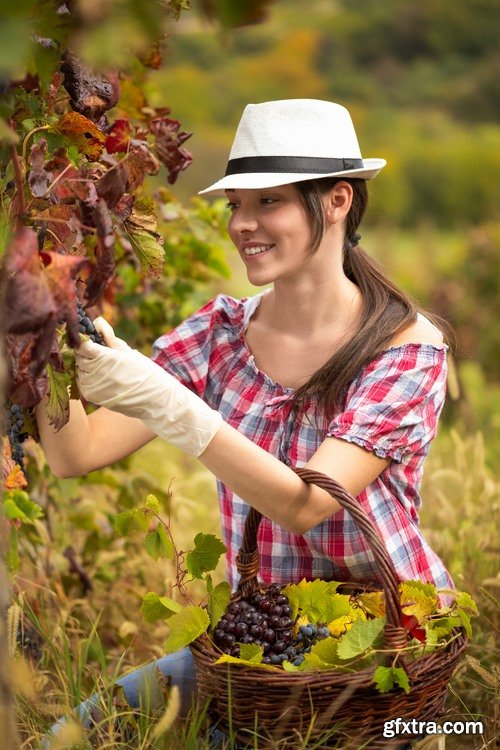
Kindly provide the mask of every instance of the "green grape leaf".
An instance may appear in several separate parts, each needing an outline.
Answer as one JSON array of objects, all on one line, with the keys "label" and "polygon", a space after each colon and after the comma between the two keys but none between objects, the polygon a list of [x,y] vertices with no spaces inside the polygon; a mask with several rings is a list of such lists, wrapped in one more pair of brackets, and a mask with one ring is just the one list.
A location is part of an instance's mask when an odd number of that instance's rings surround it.
[{"label": "green grape leaf", "polygon": [[160,278],[164,268],[165,250],[156,237],[148,232],[126,232],[126,235],[130,242],[135,253],[140,261],[143,271],[147,277]]},{"label": "green grape leaf", "polygon": [[442,635],[439,628],[435,628],[429,627],[430,623],[426,623],[426,637],[424,642],[421,647],[423,653],[431,653],[436,650],[439,646],[438,642]]},{"label": "green grape leaf", "polygon": [[69,416],[69,401],[70,403],[69,390],[73,379],[71,373],[66,371],[61,372],[57,371],[48,363],[46,370],[48,379],[49,389],[46,411],[50,424],[58,431],[68,422]]},{"label": "green grape leaf", "polygon": [[456,606],[463,610],[469,610],[475,614],[479,614],[477,606],[473,598],[466,592],[458,591],[456,597]]},{"label": "green grape leaf", "polygon": [[227,608],[231,598],[231,590],[229,584],[224,581],[218,584],[214,587],[211,586],[211,580],[208,597],[208,610],[210,618],[211,627],[214,628]]},{"label": "green grape leaf", "polygon": [[338,645],[337,652],[340,659],[351,659],[361,655],[369,648],[375,648],[382,643],[383,635],[383,630],[386,622],[385,618],[377,618],[372,620],[356,620],[346,634],[341,637],[338,641]]},{"label": "green grape leaf", "polygon": [[282,663],[283,670],[287,672],[295,672],[300,671],[300,667],[295,665],[291,662],[287,660]]},{"label": "green grape leaf", "polygon": [[153,513],[158,514],[160,510],[159,499],[153,494],[148,494],[145,500],[145,507]]},{"label": "green grape leaf", "polygon": [[384,596],[382,591],[377,591],[373,592],[365,592],[356,597],[356,602],[368,613],[376,617],[382,617],[386,615]]},{"label": "green grape leaf", "polygon": [[226,548],[218,538],[210,534],[198,533],[194,540],[195,544],[195,549],[187,553],[186,560],[186,565],[189,572],[194,578],[202,579],[204,573],[215,570],[222,554],[226,552]]},{"label": "green grape leaf", "polygon": [[327,582],[319,579],[309,582],[304,579],[299,584],[290,584],[284,588],[283,592],[289,599],[293,620],[299,614],[306,614],[310,622],[314,623],[321,622],[328,622],[350,612],[349,596],[335,593],[339,582]]},{"label": "green grape leaf", "polygon": [[142,510],[135,509],[131,511],[123,511],[117,515],[114,521],[114,530],[121,536],[125,536],[136,533],[147,531],[150,524],[150,520],[147,514]]},{"label": "green grape leaf", "polygon": [[428,616],[437,612],[438,608],[438,599],[437,590],[432,584],[428,584],[417,581],[405,581],[399,586],[402,611],[408,615],[414,615],[417,619],[419,624],[423,624],[427,620]]},{"label": "green grape leaf", "polygon": [[142,604],[140,610],[141,614],[147,622],[151,623],[161,619],[165,620],[169,618],[174,614],[182,611],[182,606],[171,599],[167,597],[161,597],[154,592],[148,592],[143,598]]},{"label": "green grape leaf", "polygon": [[332,665],[339,663],[338,651],[338,640],[330,637],[326,638],[318,641],[311,647],[311,653],[315,654],[320,657],[323,661]]},{"label": "green grape leaf", "polygon": [[26,492],[17,488],[6,491],[4,498],[3,511],[6,517],[13,520],[16,519],[26,524],[33,524],[35,519],[41,518],[44,514],[43,510],[36,502],[32,501]]},{"label": "green grape leaf", "polygon": [[425,626],[427,634],[426,642],[429,643],[428,639],[431,633],[435,635],[436,641],[446,637],[451,633],[453,629],[461,625],[461,621],[460,617],[452,615],[445,616],[435,619],[428,620]]},{"label": "green grape leaf", "polygon": [[255,644],[240,644],[240,657],[236,657],[226,654],[222,655],[214,664],[221,664],[225,663],[243,665],[250,667],[277,671],[278,667],[268,664],[262,663],[263,649]]},{"label": "green grape leaf", "polygon": [[145,546],[148,553],[154,560],[158,560],[160,558],[173,559],[174,555],[174,546],[172,541],[168,535],[162,523],[159,523],[156,529],[146,535],[145,542]]},{"label": "green grape leaf", "polygon": [[263,656],[263,648],[255,644],[240,644],[240,659],[248,662],[255,663],[261,663]]},{"label": "green grape leaf", "polygon": [[405,693],[410,693],[410,685],[408,675],[404,669],[400,667],[392,667],[378,666],[374,674],[374,680],[377,690],[381,693],[387,693],[396,685],[403,689]]},{"label": "green grape leaf", "polygon": [[169,627],[170,631],[165,643],[165,649],[167,653],[171,653],[187,646],[206,631],[210,623],[209,617],[207,612],[204,608],[197,606],[188,606],[172,616],[169,620]]},{"label": "green grape leaf", "polygon": [[470,616],[465,610],[461,609],[456,609],[455,613],[457,617],[460,621],[460,624],[464,629],[469,639],[472,637],[472,629]]}]

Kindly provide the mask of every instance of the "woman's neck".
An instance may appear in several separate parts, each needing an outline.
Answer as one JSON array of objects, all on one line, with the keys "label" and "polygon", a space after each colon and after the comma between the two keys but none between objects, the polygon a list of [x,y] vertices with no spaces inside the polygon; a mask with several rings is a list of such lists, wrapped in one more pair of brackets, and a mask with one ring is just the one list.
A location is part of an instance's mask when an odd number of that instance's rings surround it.
[{"label": "woman's neck", "polygon": [[328,330],[329,334],[354,332],[357,328],[362,314],[362,295],[357,285],[347,278],[340,263],[335,268],[321,269],[317,272],[305,273],[298,278],[280,279],[276,281],[271,291],[266,296],[262,312],[266,323],[284,334],[302,339],[320,337]]}]

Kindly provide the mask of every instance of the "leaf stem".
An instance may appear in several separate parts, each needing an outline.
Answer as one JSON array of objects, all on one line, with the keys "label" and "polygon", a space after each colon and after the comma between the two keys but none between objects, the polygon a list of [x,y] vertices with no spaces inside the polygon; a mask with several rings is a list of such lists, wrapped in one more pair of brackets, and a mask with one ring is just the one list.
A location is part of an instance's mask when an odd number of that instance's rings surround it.
[{"label": "leaf stem", "polygon": [[27,133],[23,141],[22,150],[22,158],[25,165],[26,165],[27,144],[30,138],[37,132],[50,129],[51,125],[45,125],[35,128]]},{"label": "leaf stem", "polygon": [[[69,220],[54,218],[56,217],[45,217],[38,215],[33,215],[29,217],[33,221],[40,221],[46,223],[57,223],[67,225]],[[82,223],[77,222],[79,228],[83,229],[90,232],[95,233],[96,229],[95,227],[90,227]]]},{"label": "leaf stem", "polygon": [[26,205],[24,193],[24,179],[18,153],[14,143],[11,147],[11,156],[14,172],[14,180],[16,188],[16,195],[17,211],[14,215],[14,232],[22,226],[22,222],[26,212]]}]

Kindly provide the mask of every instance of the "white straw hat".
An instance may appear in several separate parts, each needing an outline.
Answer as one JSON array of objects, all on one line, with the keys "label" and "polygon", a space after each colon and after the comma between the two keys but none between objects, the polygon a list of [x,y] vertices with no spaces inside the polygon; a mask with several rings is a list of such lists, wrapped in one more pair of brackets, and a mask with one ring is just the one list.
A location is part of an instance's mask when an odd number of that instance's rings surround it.
[{"label": "white straw hat", "polygon": [[386,160],[378,158],[362,159],[354,127],[348,110],[339,104],[315,99],[288,99],[247,105],[238,126],[224,177],[198,194],[222,194],[226,189],[263,188],[318,178],[334,176],[373,179],[386,164]]}]

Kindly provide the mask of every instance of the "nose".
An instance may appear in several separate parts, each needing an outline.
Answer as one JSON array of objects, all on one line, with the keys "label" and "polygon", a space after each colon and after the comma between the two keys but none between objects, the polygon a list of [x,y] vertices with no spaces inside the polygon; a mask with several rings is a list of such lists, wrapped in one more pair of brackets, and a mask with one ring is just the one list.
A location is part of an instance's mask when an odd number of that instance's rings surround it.
[{"label": "nose", "polygon": [[234,209],[234,210],[229,221],[229,231],[235,234],[240,235],[246,232],[252,232],[256,230],[258,225],[256,216],[251,207],[241,205]]}]

